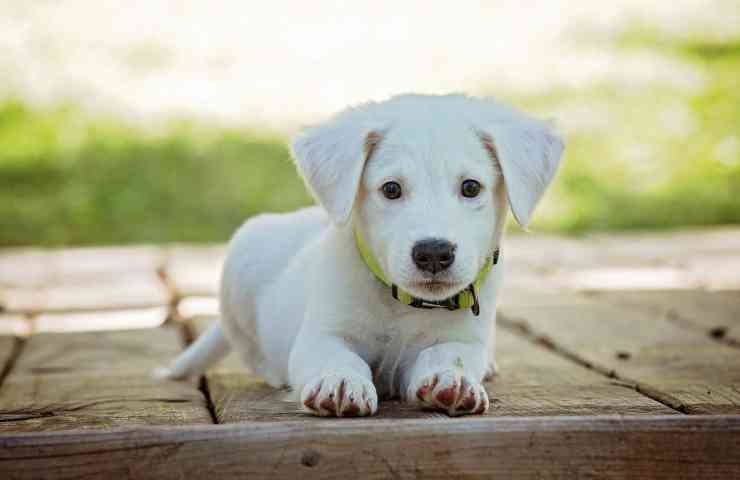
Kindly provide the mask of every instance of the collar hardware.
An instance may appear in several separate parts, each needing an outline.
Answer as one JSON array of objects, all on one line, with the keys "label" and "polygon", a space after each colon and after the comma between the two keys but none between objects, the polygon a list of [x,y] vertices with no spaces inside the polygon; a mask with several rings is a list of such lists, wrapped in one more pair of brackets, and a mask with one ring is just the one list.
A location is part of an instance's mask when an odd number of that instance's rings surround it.
[{"label": "collar hardware", "polygon": [[371,271],[381,282],[390,287],[393,298],[404,304],[417,308],[431,309],[436,308],[444,308],[451,311],[470,308],[475,317],[480,314],[480,306],[478,298],[478,292],[493,266],[497,264],[500,256],[500,248],[495,249],[489,256],[484,266],[479,273],[475,281],[453,296],[442,301],[432,301],[414,297],[389,281],[385,276],[378,262],[373,255],[357,228],[355,226],[354,231],[357,246],[363,260]]}]

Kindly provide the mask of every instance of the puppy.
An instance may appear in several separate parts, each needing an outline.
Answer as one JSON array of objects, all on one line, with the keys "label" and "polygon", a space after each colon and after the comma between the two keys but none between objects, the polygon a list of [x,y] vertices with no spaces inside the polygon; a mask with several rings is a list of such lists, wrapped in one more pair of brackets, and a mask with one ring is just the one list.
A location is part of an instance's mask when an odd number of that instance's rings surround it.
[{"label": "puppy", "polygon": [[200,373],[234,347],[249,368],[275,387],[289,385],[305,411],[321,416],[362,416],[376,414],[379,398],[400,397],[410,403],[456,415],[485,413],[490,403],[481,381],[492,368],[496,297],[501,284],[505,253],[500,246],[508,208],[524,226],[556,172],[564,145],[547,125],[497,102],[460,95],[405,95],[349,109],[295,139],[292,150],[296,164],[320,206],[287,214],[258,216],[247,221],[232,239],[221,282],[221,323],[214,325],[174,362],[163,376],[177,378]]}]

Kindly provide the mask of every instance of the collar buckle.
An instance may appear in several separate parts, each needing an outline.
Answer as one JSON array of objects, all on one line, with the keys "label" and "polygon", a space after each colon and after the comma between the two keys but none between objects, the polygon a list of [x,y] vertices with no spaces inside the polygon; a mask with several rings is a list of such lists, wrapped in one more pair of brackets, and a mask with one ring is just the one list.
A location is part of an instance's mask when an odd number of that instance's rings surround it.
[{"label": "collar buckle", "polygon": [[[475,316],[479,316],[480,312],[480,306],[475,286],[474,284],[470,284],[467,289],[470,293],[473,300],[473,304],[470,309]],[[496,252],[496,257],[498,254]]]}]

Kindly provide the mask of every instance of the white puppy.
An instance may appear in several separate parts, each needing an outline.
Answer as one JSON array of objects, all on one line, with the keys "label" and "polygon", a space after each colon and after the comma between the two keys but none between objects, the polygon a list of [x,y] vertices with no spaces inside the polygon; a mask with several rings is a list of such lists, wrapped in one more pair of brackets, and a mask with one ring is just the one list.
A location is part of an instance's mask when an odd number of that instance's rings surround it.
[{"label": "white puppy", "polygon": [[489,402],[482,381],[491,368],[496,301],[505,252],[497,259],[508,206],[521,225],[526,225],[534,208],[557,170],[564,144],[546,125],[497,102],[458,95],[440,96],[404,95],[379,103],[370,103],[342,112],[328,122],[299,136],[292,146],[296,163],[320,206],[289,214],[257,216],[245,223],[233,238],[222,276],[221,295],[222,320],[194,343],[164,375],[174,378],[198,374],[233,347],[252,370],[274,386],[291,385],[305,411],[324,416],[374,415],[380,398],[396,397],[453,415],[484,413]]}]

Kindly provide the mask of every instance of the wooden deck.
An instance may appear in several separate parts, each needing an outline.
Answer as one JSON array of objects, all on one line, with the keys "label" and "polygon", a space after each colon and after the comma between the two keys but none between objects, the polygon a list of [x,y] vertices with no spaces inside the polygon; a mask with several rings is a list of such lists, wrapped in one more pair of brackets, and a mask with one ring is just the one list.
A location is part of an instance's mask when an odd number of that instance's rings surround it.
[{"label": "wooden deck", "polygon": [[233,355],[197,382],[155,382],[149,377],[153,367],[167,363],[217,315],[216,288],[224,247],[146,247],[58,250],[0,250],[0,478],[196,478],[249,477],[292,478],[305,475],[335,478],[495,477],[502,478],[740,478],[740,228],[591,237],[580,240],[533,235],[510,237],[505,247],[507,284],[501,300],[496,343],[501,374],[487,385],[493,406],[485,417],[450,418],[392,402],[381,403],[379,416],[365,419],[318,419],[299,413],[284,391],[275,391],[245,372]]}]

